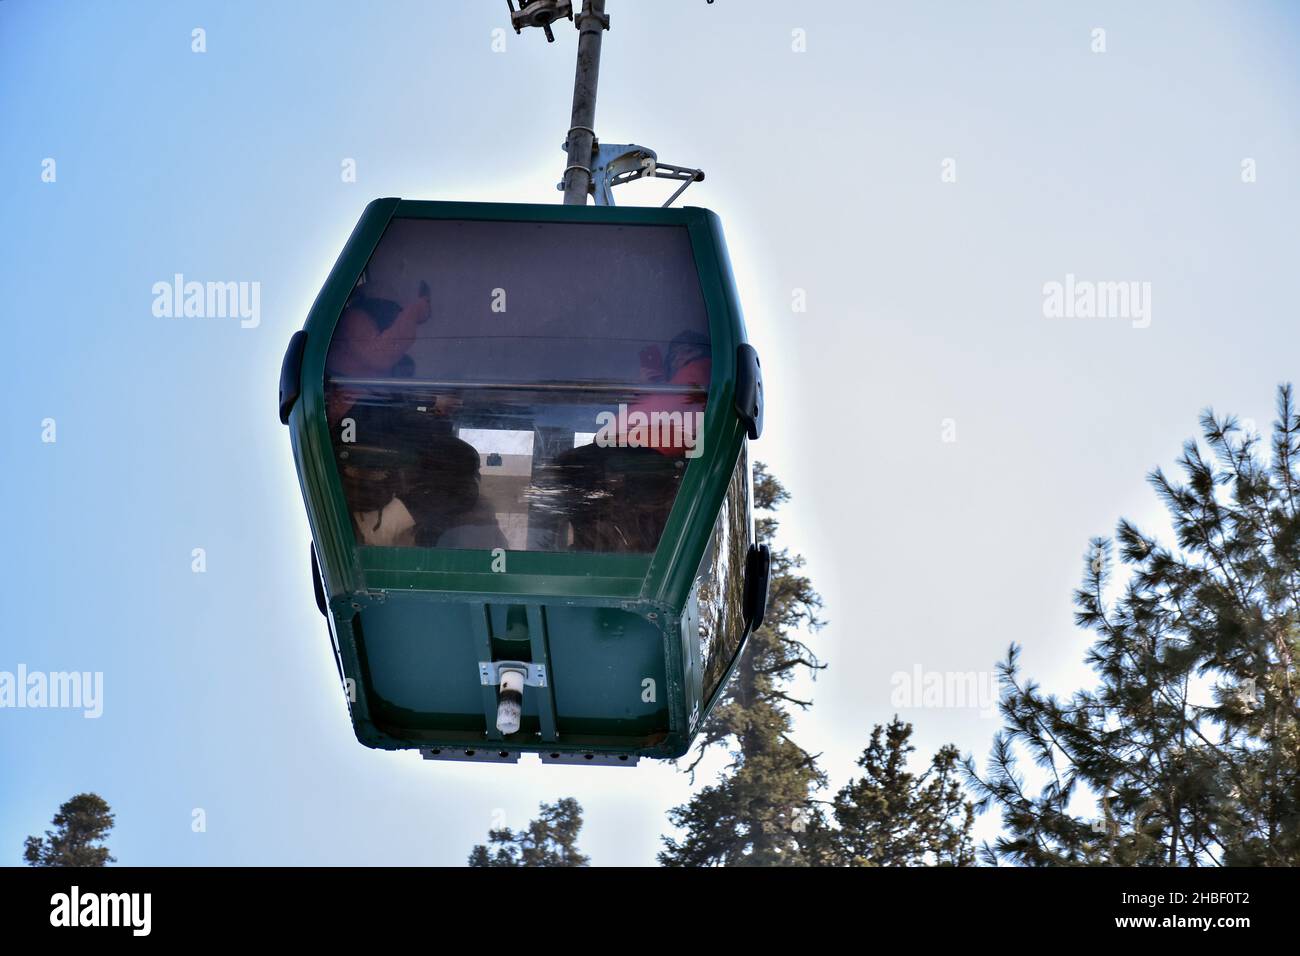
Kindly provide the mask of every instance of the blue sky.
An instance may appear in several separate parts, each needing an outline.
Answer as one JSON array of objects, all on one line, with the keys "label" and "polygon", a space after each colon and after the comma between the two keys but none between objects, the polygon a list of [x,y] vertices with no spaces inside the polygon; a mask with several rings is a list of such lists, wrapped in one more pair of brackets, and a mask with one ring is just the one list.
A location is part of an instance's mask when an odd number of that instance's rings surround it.
[{"label": "blue sky", "polygon": [[[891,716],[891,675],[912,670],[987,673],[1012,639],[1025,645],[1024,665],[1050,689],[1069,691],[1088,677],[1069,605],[1089,536],[1110,531],[1121,514],[1159,530],[1161,512],[1142,476],[1174,459],[1206,404],[1269,424],[1275,384],[1297,377],[1294,278],[1300,209],[1298,9],[1289,3],[780,3],[611,0],[597,129],[603,140],[646,143],[665,161],[707,170],[686,200],[721,214],[769,390],[767,433],[754,450],[792,490],[781,542],[805,555],[830,623],[812,641],[831,667],[809,688],[817,706],[798,720],[799,739],[841,784],[873,725]],[[442,765],[355,744],[305,566],[307,531],[285,434],[272,409],[280,359],[361,209],[374,196],[556,202],[573,69],[573,30],[492,40],[507,23],[502,2],[87,2],[0,0],[0,283],[10,364],[2,389],[10,610],[0,637],[0,670],[103,671],[104,716],[90,721],[74,710],[0,710],[0,863],[18,863],[24,835],[42,830],[59,803],[81,789],[100,792],[118,812],[112,847],[121,864],[459,863],[491,825],[523,825],[540,801],[573,794],[588,811],[583,846],[599,864],[652,864],[668,809],[691,791],[671,765],[620,770]],[[260,282],[260,324],[153,316],[151,286],[178,273],[200,281]],[[1067,279],[1150,283],[1150,321],[1045,317],[1043,285]],[[948,741],[983,756],[998,722],[951,703],[905,710],[925,754]],[[627,186],[622,202],[656,202],[668,185]],[[191,550],[206,550],[207,573],[191,573]],[[206,53],[191,52],[192,29],[206,30]],[[191,831],[193,809],[206,811],[207,832]],[[55,419],[57,442],[41,441],[44,419]],[[357,182],[339,177],[346,158],[356,160]]]}]

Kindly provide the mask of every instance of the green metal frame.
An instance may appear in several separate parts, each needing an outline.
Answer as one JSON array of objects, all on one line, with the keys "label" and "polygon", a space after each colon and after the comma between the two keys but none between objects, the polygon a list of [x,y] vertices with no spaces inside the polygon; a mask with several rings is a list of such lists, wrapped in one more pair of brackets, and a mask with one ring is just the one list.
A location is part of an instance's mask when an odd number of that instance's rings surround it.
[{"label": "green metal frame", "polygon": [[[360,612],[399,593],[417,591],[423,600],[467,602],[485,608],[500,603],[528,606],[530,617],[543,605],[617,607],[652,621],[662,633],[670,732],[635,743],[598,734],[554,744],[508,745],[512,751],[582,750],[674,758],[686,752],[692,735],[715,701],[692,700],[683,678],[692,635],[683,634],[682,619],[695,573],[713,532],[713,522],[747,437],[734,408],[737,346],[747,338],[720,222],[713,212],[698,208],[648,208],[413,201],[387,198],[368,204],[308,314],[299,395],[288,421],[300,483],[325,586],[333,634],[345,674],[356,686],[350,705],[357,736],[364,745],[386,749],[490,746],[481,732],[428,734],[405,727],[392,734],[373,719],[363,640],[352,625]],[[705,411],[702,454],[687,466],[659,548],[653,555],[508,552],[506,573],[492,573],[490,552],[358,547],[336,472],[325,411],[324,374],[329,345],[344,306],[392,219],[410,218],[685,226],[689,235],[713,340],[713,375]]]}]

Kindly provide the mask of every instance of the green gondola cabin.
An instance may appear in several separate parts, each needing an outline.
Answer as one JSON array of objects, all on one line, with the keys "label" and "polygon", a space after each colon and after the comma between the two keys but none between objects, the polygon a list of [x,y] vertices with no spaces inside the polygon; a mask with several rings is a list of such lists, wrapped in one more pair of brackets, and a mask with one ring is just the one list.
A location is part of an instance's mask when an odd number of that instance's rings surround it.
[{"label": "green gondola cabin", "polygon": [[751,629],[763,622],[770,555],[754,538],[749,442],[762,428],[762,376],[744,326],[719,220],[708,210],[431,202],[382,199],[369,204],[285,357],[279,393],[313,538],[310,564],[359,741],[374,748],[419,750],[428,758],[511,762],[530,751],[551,762],[632,764],[640,757],[682,756],[718,697]]}]

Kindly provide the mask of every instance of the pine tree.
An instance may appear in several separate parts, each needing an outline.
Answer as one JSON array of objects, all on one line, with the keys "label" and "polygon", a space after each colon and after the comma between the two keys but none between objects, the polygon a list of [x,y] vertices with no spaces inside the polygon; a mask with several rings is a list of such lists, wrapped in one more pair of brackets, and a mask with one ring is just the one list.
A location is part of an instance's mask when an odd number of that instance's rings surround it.
[{"label": "pine tree", "polygon": [[81,793],[61,805],[52,822],[55,829],[46,831],[44,837],[28,836],[25,841],[24,861],[34,867],[101,867],[116,861],[102,843],[114,825],[114,816],[107,802],[94,793]]},{"label": "pine tree", "polygon": [[832,836],[836,864],[851,866],[973,865],[975,857],[971,834],[975,806],[967,799],[960,774],[960,754],[954,745],[945,745],[934,756],[927,771],[917,776],[908,770],[908,757],[915,749],[910,742],[913,726],[895,717],[887,727],[874,726],[869,743],[857,763],[866,773],[840,790],[832,804],[837,827]]},{"label": "pine tree", "polygon": [[[986,861],[1028,864],[1208,865],[1300,865],[1300,712],[1297,708],[1300,643],[1300,420],[1289,384],[1280,388],[1269,456],[1235,418],[1204,412],[1200,420],[1208,457],[1194,440],[1185,444],[1179,464],[1184,480],[1172,480],[1158,469],[1148,477],[1171,516],[1178,547],[1170,549],[1123,519],[1116,533],[1120,561],[1130,569],[1120,596],[1110,604],[1103,596],[1112,575],[1112,541],[1095,538],[1085,558],[1084,582],[1075,597],[1077,623],[1098,635],[1087,657],[1099,676],[1099,686],[1062,702],[1021,677],[1015,645],[1000,668],[1006,726],[995,738],[989,771],[982,777],[968,758],[967,775],[981,797],[980,807],[999,805],[1006,833],[982,851]],[[1028,788],[1017,766],[1018,748],[1026,749],[1048,778],[1037,794]],[[1071,801],[1091,795],[1097,802],[1091,820],[1071,814]]]},{"label": "pine tree", "polygon": [[472,867],[586,867],[590,860],[577,849],[577,842],[583,822],[581,805],[574,798],[564,798],[553,804],[541,803],[538,818],[530,822],[528,828],[517,833],[508,828],[489,830],[488,845],[476,845],[470,853],[468,865]]},{"label": "pine tree", "polygon": [[[792,697],[785,689],[797,670],[815,672],[823,667],[797,634],[818,628],[821,599],[801,572],[803,557],[773,548],[769,607],[762,627],[752,634],[720,701],[703,728],[695,756],[687,771],[693,774],[701,759],[714,748],[726,747],[732,759],[718,782],[697,792],[688,803],[668,812],[673,825],[686,831],[680,841],[666,836],[658,859],[664,866],[764,866],[805,865],[822,861],[827,853],[824,822],[812,804],[812,792],[825,784],[814,757],[791,740],[790,706],[806,708],[811,702]],[[758,540],[771,544],[779,525],[772,513],[790,497],[760,462],[754,473],[754,505],[761,514],[756,523]]]}]

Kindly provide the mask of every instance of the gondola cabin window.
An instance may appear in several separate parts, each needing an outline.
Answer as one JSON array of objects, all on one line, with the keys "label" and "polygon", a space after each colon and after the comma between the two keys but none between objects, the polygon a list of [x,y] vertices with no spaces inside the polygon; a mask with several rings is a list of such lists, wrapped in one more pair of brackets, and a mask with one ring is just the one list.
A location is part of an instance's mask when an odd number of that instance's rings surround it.
[{"label": "gondola cabin window", "polygon": [[326,412],[336,464],[358,544],[386,547],[649,553],[657,547],[685,470],[703,451],[703,415],[713,367],[708,318],[687,230],[684,226],[400,219],[392,220],[338,319],[326,362]]},{"label": "gondola cabin window", "polygon": [[699,648],[702,673],[703,701],[707,706],[721,686],[723,679],[737,652],[746,629],[743,607],[746,557],[755,535],[752,517],[752,480],[747,446],[745,446],[733,473],[723,505],[716,520],[713,534],[699,569],[692,599],[697,602],[699,617]]}]

